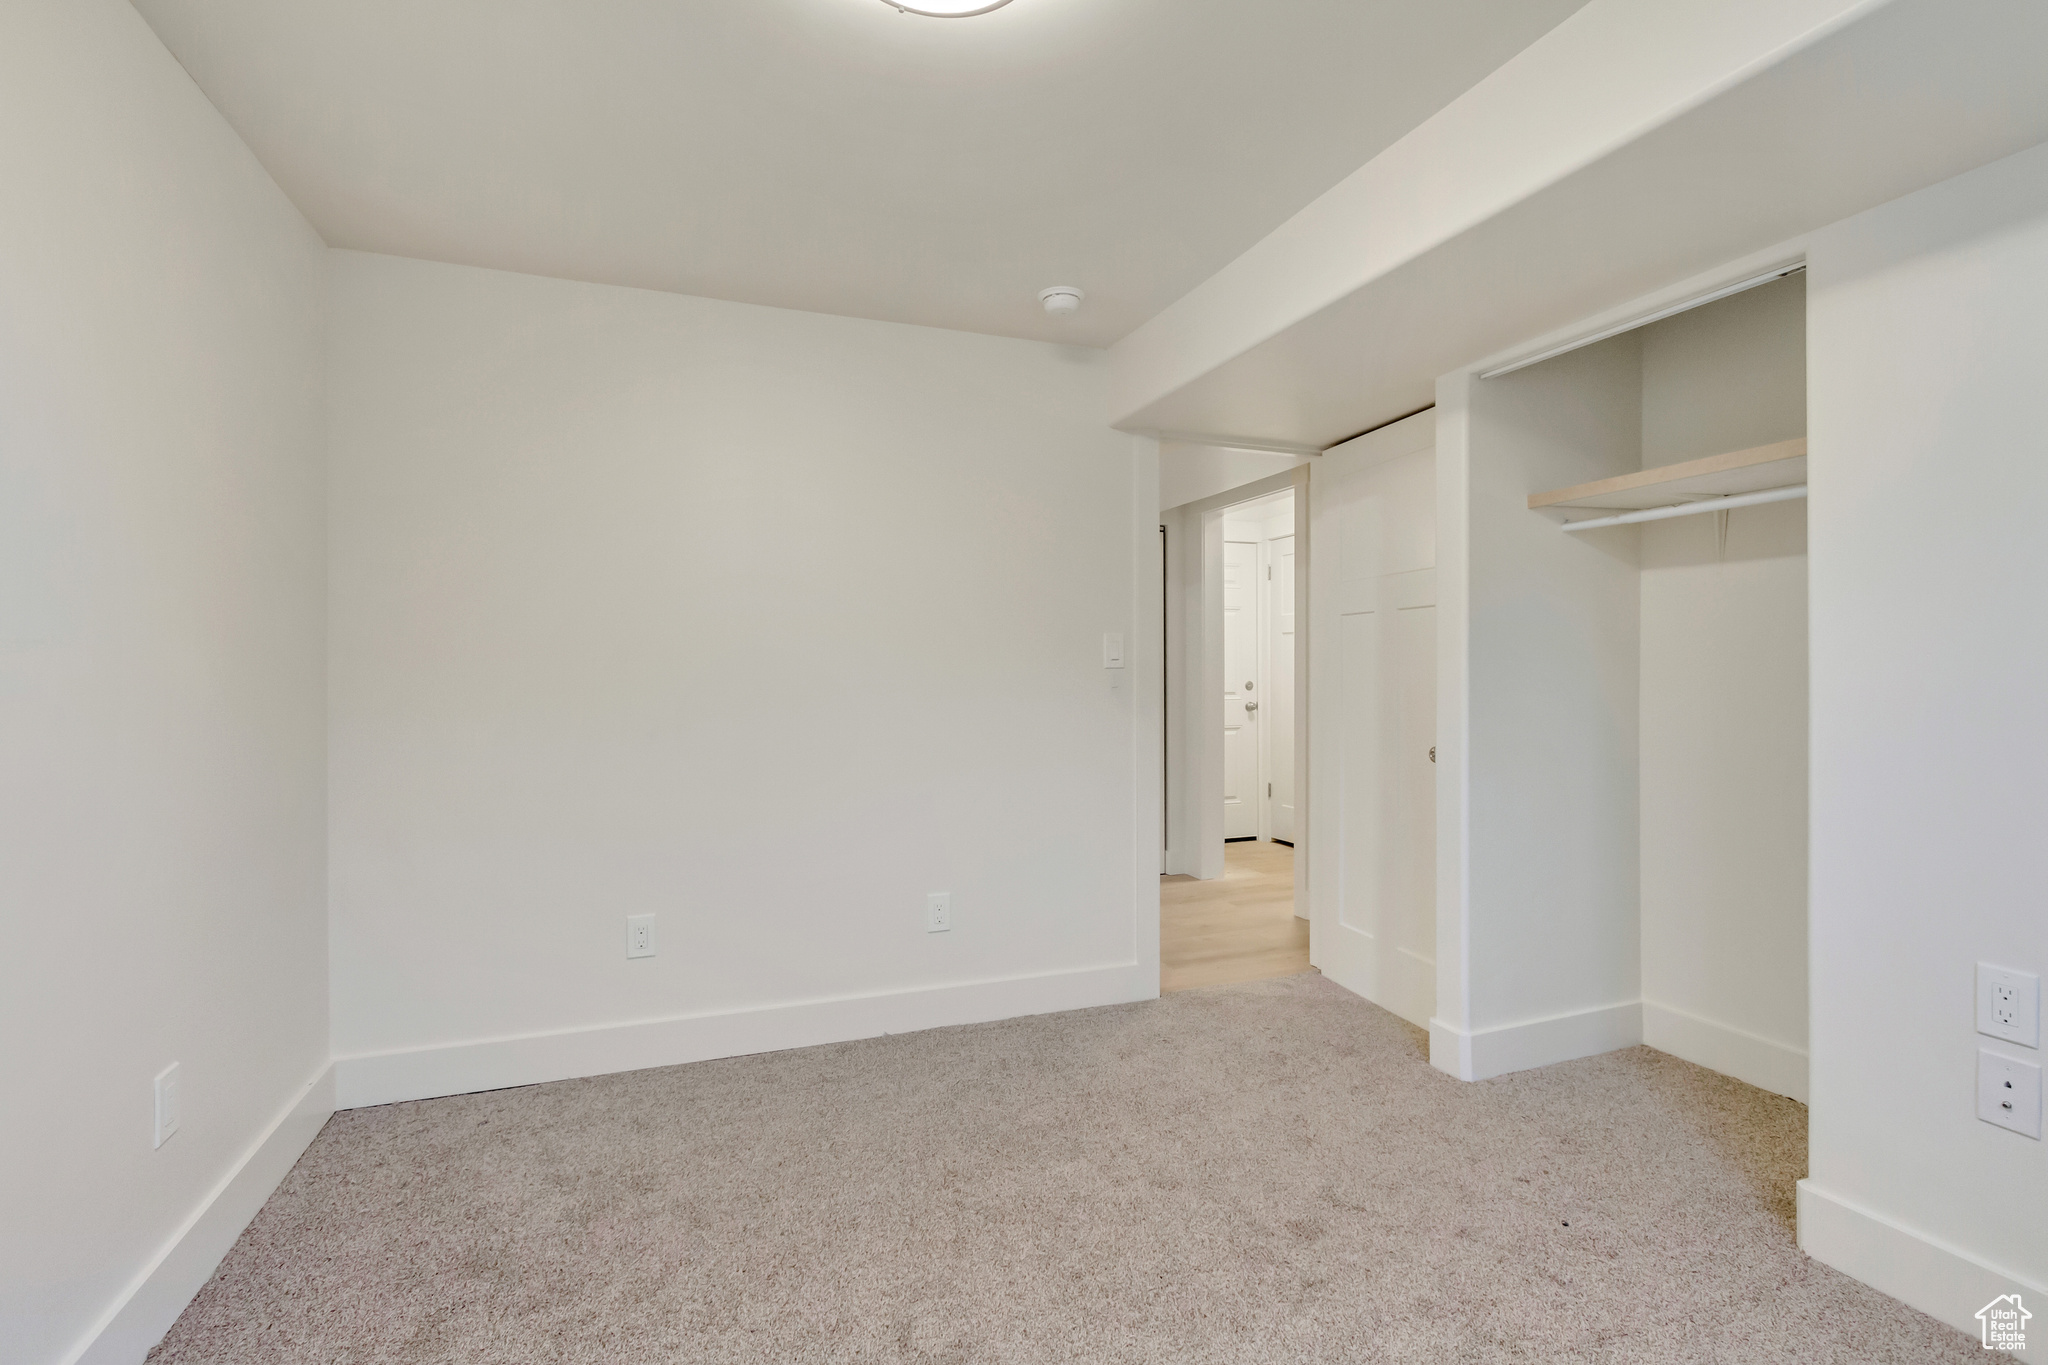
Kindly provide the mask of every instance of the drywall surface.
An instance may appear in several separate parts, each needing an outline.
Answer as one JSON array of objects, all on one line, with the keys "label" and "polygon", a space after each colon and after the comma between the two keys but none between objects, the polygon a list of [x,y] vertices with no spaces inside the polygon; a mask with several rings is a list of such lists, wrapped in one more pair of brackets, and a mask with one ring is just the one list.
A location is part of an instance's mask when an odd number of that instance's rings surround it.
[{"label": "drywall surface", "polygon": [[1433,1064],[1470,1079],[1637,1041],[1640,964],[1638,929],[1638,693],[1639,569],[1632,528],[1568,535],[1526,503],[1528,494],[1637,469],[1642,414],[1638,342],[1633,333],[1494,380],[1451,375],[1438,384],[1439,632],[1451,640],[1439,656],[1440,797],[1438,839],[1449,842],[1454,867],[1439,866]]},{"label": "drywall surface", "polygon": [[1160,507],[1170,509],[1211,497],[1290,469],[1315,458],[1304,454],[1291,455],[1167,441],[1160,444]]},{"label": "drywall surface", "polygon": [[[1805,503],[1789,502],[1728,512],[1725,539],[1713,515],[1644,524],[1641,536],[1641,920],[1646,1041],[1694,1061],[1803,1099],[1806,1093],[1807,669]],[[1795,276],[1649,326],[1640,332],[1643,464],[1653,466],[1786,440],[1806,432],[1804,280]]]},{"label": "drywall surface", "polygon": [[1650,4],[1595,0],[1116,346],[1118,424],[1215,440],[1326,443],[1427,402],[1433,378],[1736,258],[1765,249],[2048,138],[2048,84],[2038,79],[2048,11],[2030,0],[1818,0],[1709,0]]},{"label": "drywall surface", "polygon": [[1796,274],[1644,327],[1638,332],[1642,381],[1642,466],[1648,468],[1773,443],[1806,434],[1806,371],[1805,276]]},{"label": "drywall surface", "polygon": [[[1816,237],[1809,248],[1812,730],[1812,1075],[1810,1176],[1802,1191],[1802,1241],[1817,1254],[1974,1333],[1975,1295],[1999,1283],[2041,1294],[2048,1282],[2048,1148],[1975,1118],[1975,1066],[1980,1047],[2040,1063],[2040,1054],[1973,1033],[1973,969],[1978,960],[2048,974],[2048,841],[2042,837],[2042,772],[2048,769],[2048,713],[2041,696],[2048,641],[2048,543],[2041,512],[2048,503],[2048,412],[2039,401],[2048,342],[2048,148],[2038,148],[1844,222]],[[1868,1236],[1819,1244],[1804,1212],[1812,1199],[1859,1213]],[[1935,1284],[1877,1245],[1884,1237],[1971,1270]]]},{"label": "drywall surface", "polygon": [[[0,1096],[0,1356],[29,1365],[69,1359],[97,1338],[103,1358],[138,1360],[183,1304],[175,1295],[100,1332],[327,1061],[326,940],[323,919],[323,553],[319,320],[324,246],[128,5],[117,0],[21,0],[0,9],[0,306],[0,700],[0,924]],[[174,1061],[182,1066],[181,1128],[153,1149],[152,1077]]]},{"label": "drywall surface", "polygon": [[[1150,982],[1112,996],[1156,993],[1156,928],[1144,944],[1134,867],[1157,885],[1157,808],[1140,820],[1135,793],[1156,786],[1157,757],[1137,763],[1140,674],[1136,584],[1158,599],[1150,457],[1104,425],[1104,357],[1079,349],[340,252],[331,257],[331,867],[334,1027],[345,1104],[351,1058],[1120,967]],[[627,960],[625,919],[656,915],[656,956]],[[952,930],[927,933],[926,895],[951,893]],[[1102,635],[1123,633],[1131,668],[1104,669]]]},{"label": "drywall surface", "polygon": [[1295,498],[1290,490],[1284,493],[1268,496],[1251,503],[1227,509],[1223,516],[1224,540],[1259,543],[1293,535],[1295,527]]},{"label": "drywall surface", "polygon": [[1868,0],[1719,0],[1692,0],[1646,8],[1619,0],[1593,0],[1116,345],[1115,416],[1125,419],[1317,312],[1746,79],[1876,7]]},{"label": "drywall surface", "polygon": [[1730,511],[1725,546],[1711,514],[1649,524],[1641,528],[1641,930],[1646,1042],[1801,1100],[1806,1097],[1807,987],[1807,573],[1804,503],[1790,502]]}]

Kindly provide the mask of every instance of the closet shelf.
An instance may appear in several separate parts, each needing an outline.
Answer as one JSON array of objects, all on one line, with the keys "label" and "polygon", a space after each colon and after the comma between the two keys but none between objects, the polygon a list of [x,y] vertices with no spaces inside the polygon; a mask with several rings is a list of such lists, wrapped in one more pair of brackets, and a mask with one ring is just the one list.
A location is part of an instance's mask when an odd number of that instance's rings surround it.
[{"label": "closet shelf", "polygon": [[1806,483],[1807,440],[1803,437],[1764,446],[1724,453],[1532,495],[1528,499],[1528,508],[1585,509],[1628,511],[1659,508],[1802,486]]}]

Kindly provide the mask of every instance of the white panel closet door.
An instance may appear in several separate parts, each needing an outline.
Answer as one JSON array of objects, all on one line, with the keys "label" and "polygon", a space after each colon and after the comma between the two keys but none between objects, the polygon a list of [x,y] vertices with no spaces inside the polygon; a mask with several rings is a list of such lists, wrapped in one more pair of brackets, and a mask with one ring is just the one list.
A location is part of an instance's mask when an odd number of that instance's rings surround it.
[{"label": "white panel closet door", "polygon": [[1309,487],[1312,534],[1309,714],[1313,725],[1309,840],[1311,959],[1330,979],[1423,1027],[1434,1009],[1435,788],[1431,749],[1435,743],[1434,452],[1425,451],[1376,464],[1368,452],[1326,455],[1315,467]]},{"label": "white panel closet door", "polygon": [[1257,733],[1259,696],[1255,681],[1257,676],[1259,595],[1255,583],[1258,567],[1258,544],[1226,540],[1223,563],[1224,648],[1224,838],[1229,839],[1258,837],[1260,777]]},{"label": "white panel closet door", "polygon": [[1290,535],[1272,540],[1269,552],[1270,578],[1267,583],[1269,682],[1262,708],[1269,788],[1268,813],[1270,838],[1292,843],[1296,841],[1294,752],[1295,734],[1294,700],[1295,684],[1295,539]]}]

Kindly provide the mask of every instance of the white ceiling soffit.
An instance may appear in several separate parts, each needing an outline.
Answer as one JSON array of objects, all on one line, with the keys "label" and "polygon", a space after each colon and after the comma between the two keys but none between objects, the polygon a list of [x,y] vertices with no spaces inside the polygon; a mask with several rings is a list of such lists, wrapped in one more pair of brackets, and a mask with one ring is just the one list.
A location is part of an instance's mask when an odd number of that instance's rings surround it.
[{"label": "white ceiling soffit", "polygon": [[1433,401],[1435,377],[2048,138],[2048,5],[2036,0],[1671,0],[1597,0],[1112,350],[1117,426],[1220,439],[1327,445]]},{"label": "white ceiling soffit", "polygon": [[[1026,0],[968,20],[910,17],[877,0],[134,0],[138,9],[330,244],[370,251],[877,319],[1106,346],[1172,302],[1569,15],[1583,0]],[[1037,291],[1054,284],[1079,286],[1087,301],[1071,318],[1047,317]]]}]

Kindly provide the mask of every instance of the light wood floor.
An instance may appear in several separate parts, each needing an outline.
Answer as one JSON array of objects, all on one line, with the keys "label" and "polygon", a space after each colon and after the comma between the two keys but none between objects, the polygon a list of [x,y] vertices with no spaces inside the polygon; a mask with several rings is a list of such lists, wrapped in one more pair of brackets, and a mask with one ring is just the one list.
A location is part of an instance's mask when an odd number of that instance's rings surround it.
[{"label": "light wood floor", "polygon": [[1161,989],[1163,994],[1195,987],[1293,975],[1310,970],[1308,924],[1294,916],[1293,849],[1264,841],[1226,844],[1224,876],[1206,881],[1180,874],[1161,878]]}]

